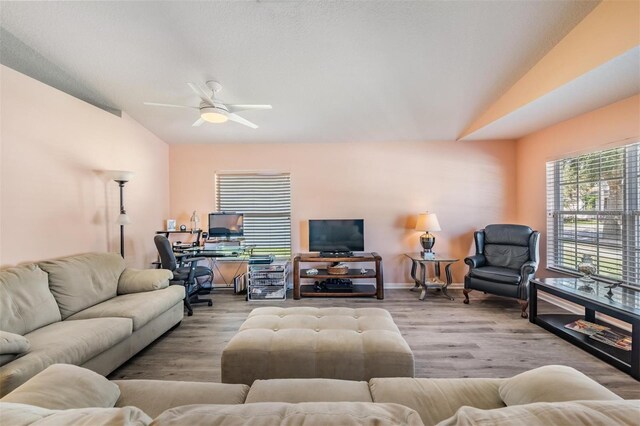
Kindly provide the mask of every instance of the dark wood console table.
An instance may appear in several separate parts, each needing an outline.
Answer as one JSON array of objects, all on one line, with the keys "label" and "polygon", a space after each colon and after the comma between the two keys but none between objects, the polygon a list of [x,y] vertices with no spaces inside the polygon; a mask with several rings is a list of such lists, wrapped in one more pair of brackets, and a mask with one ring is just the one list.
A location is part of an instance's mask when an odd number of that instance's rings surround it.
[{"label": "dark wood console table", "polygon": [[[362,253],[347,257],[321,257],[316,253],[305,253],[297,254],[294,258],[294,275],[293,279],[294,283],[294,299],[298,300],[302,297],[352,297],[375,296],[380,300],[384,299],[384,291],[382,257],[377,253],[373,252],[371,253]],[[301,284],[301,279],[309,279],[320,280],[329,278],[360,279],[375,279],[375,284],[366,284],[354,283],[352,292],[315,292],[313,285],[307,285]],[[340,275],[328,274],[327,268],[318,268],[318,274],[310,275],[307,273],[309,269],[300,269],[300,263],[332,263],[334,262],[355,263],[357,262],[362,263],[373,262],[374,269],[366,268],[363,274],[360,269],[349,269],[347,274]]]},{"label": "dark wood console table", "polygon": [[[605,283],[595,282],[586,287],[583,282],[575,278],[550,278],[540,279],[536,278],[530,281],[529,309],[530,313],[529,318],[531,322],[536,324],[629,374],[636,379],[640,379],[640,292],[624,288],[609,289]],[[565,325],[579,319],[604,325],[615,331],[632,336],[632,346],[631,351],[626,351],[595,340],[584,334],[566,328]],[[538,314],[537,299],[538,292],[544,292],[584,307],[584,315],[570,313]],[[631,333],[604,322],[596,318],[596,311],[630,324],[632,328]]]}]

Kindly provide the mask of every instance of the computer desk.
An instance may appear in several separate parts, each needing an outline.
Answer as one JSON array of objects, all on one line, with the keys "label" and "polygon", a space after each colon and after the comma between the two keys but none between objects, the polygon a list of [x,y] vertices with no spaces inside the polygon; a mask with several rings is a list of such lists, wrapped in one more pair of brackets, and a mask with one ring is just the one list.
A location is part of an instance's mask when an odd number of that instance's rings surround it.
[{"label": "computer desk", "polygon": [[[182,250],[182,253],[187,254],[192,254],[196,256],[208,258],[211,263],[211,267],[217,270],[224,283],[228,287],[233,285],[233,281],[243,273],[239,273],[243,265],[246,266],[255,246],[242,246],[237,248],[224,250],[207,250],[202,246],[195,246]],[[233,276],[229,282],[227,280],[218,265],[218,262],[238,262],[238,266],[235,271]]]}]

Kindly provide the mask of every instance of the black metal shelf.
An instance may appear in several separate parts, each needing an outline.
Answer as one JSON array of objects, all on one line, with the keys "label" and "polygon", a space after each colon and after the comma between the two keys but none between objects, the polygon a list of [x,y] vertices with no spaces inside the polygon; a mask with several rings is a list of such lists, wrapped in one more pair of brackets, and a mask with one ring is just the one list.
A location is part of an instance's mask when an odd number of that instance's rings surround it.
[{"label": "black metal shelf", "polygon": [[[631,373],[631,351],[626,351],[593,339],[587,335],[567,328],[564,325],[580,319],[584,320],[584,316],[575,314],[542,314],[536,316],[535,323],[584,350],[628,373]],[[627,335],[631,333],[612,325],[596,319],[594,322],[606,326],[614,331]]]}]

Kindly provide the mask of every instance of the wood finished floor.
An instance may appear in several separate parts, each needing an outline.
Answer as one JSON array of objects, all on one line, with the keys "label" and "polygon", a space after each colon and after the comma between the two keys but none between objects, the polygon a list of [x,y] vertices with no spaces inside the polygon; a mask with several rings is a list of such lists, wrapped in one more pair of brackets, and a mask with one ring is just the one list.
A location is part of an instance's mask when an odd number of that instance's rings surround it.
[{"label": "wood finished floor", "polygon": [[[626,399],[640,399],[640,383],[626,374],[520,317],[517,301],[475,292],[471,293],[471,305],[463,305],[461,289],[449,291],[456,301],[451,301],[435,293],[430,293],[426,302],[418,301],[418,294],[405,289],[393,289],[385,291],[385,300],[379,301],[373,298],[310,298],[271,303],[250,303],[228,290],[216,290],[213,295],[214,306],[196,305],[192,318],[185,316],[180,326],[170,331],[111,374],[109,379],[158,379],[220,382],[220,361],[223,348],[234,335],[250,311],[258,306],[379,307],[389,310],[414,354],[416,377],[446,378],[467,377],[509,377],[529,369],[550,364],[562,364],[576,368]],[[540,302],[539,309],[541,313],[558,310],[551,305]]]}]

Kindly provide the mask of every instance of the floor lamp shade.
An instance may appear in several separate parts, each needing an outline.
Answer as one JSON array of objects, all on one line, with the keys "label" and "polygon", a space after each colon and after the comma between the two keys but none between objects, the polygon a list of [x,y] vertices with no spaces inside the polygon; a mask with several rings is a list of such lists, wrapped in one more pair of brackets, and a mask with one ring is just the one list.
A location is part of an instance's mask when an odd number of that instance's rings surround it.
[{"label": "floor lamp shade", "polygon": [[116,181],[117,182],[127,182],[131,180],[135,174],[135,173],[131,171],[115,170],[108,170],[110,171],[106,171],[107,176],[112,180]]}]

